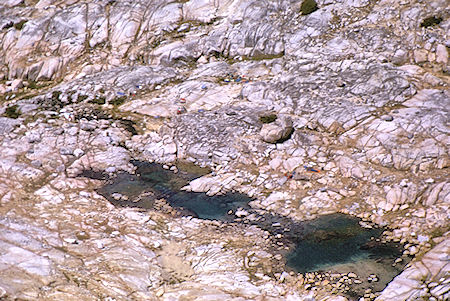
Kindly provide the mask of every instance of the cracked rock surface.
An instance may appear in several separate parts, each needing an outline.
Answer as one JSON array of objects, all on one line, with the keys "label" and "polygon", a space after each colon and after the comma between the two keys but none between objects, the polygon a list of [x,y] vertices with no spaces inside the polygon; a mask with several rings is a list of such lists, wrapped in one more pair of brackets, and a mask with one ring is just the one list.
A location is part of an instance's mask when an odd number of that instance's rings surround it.
[{"label": "cracked rock surface", "polygon": [[411,263],[381,292],[366,291],[362,300],[450,300],[449,266],[450,166],[450,95],[449,84],[450,10],[446,0],[424,1],[317,0],[317,10],[304,15],[301,10],[302,1],[220,0],[165,1],[161,0],[7,0],[0,2],[0,300],[352,300],[352,296],[324,281],[288,272],[282,257],[270,246],[268,233],[257,227],[203,220],[159,211],[115,207],[96,191],[107,177],[136,172],[131,160],[152,161],[172,167],[187,161],[213,171],[189,183],[182,189],[214,195],[234,191],[252,196],[251,208],[300,221],[339,211],[385,227],[382,240],[404,243],[403,258],[413,257]]}]

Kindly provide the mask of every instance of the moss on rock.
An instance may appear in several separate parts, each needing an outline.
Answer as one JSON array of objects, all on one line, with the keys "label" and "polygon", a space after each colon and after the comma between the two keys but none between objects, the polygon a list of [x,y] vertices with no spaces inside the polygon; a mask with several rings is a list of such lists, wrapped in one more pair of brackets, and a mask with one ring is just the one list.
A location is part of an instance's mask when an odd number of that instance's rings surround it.
[{"label": "moss on rock", "polygon": [[420,25],[422,27],[428,27],[436,25],[442,22],[443,19],[440,17],[432,16],[424,19]]},{"label": "moss on rock", "polygon": [[127,96],[121,96],[119,97],[115,97],[112,101],[111,99],[110,103],[115,106],[119,106],[125,102],[127,98],[125,97]]},{"label": "moss on rock", "polygon": [[314,0],[304,0],[301,5],[300,10],[302,14],[302,15],[306,15],[310,14],[315,11],[318,10],[318,6],[316,1]]},{"label": "moss on rock", "polygon": [[28,22],[28,20],[22,20],[18,22],[13,25],[16,30],[21,30],[23,28],[24,24]]},{"label": "moss on rock", "polygon": [[265,124],[271,123],[275,121],[277,119],[277,115],[275,114],[269,114],[267,115],[263,115],[259,117],[260,122],[264,123]]},{"label": "moss on rock", "polygon": [[18,105],[11,105],[13,106],[8,106],[5,111],[4,116],[10,118],[17,119],[20,115],[21,114]]}]

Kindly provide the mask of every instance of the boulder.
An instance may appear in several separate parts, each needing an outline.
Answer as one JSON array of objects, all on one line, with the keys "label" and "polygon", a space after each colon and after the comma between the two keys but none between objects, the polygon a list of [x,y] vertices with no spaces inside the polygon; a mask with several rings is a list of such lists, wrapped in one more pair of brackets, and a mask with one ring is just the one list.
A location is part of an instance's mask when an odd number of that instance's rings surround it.
[{"label": "boulder", "polygon": [[261,139],[266,142],[275,144],[282,142],[290,138],[290,137],[293,132],[293,123],[290,117],[285,116],[278,118],[274,123],[264,124],[260,132]]},{"label": "boulder", "polygon": [[392,62],[397,65],[401,65],[406,63],[408,60],[408,54],[405,50],[401,49],[398,49],[394,54],[392,58]]}]

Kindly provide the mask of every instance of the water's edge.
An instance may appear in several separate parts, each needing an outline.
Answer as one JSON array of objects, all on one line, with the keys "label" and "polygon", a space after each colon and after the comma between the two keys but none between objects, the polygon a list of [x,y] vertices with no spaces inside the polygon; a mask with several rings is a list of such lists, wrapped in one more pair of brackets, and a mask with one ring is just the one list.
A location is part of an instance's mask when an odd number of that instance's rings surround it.
[{"label": "water's edge", "polygon": [[[271,240],[285,258],[286,270],[298,273],[318,272],[328,275],[332,273],[347,273],[357,270],[361,279],[360,283],[354,283],[347,295],[351,297],[360,297],[368,289],[374,292],[382,290],[401,271],[405,264],[393,266],[394,260],[401,256],[401,245],[390,243],[381,243],[379,238],[384,229],[375,226],[369,229],[361,227],[358,218],[342,214],[324,215],[313,220],[300,222],[275,214],[253,209],[248,204],[252,199],[245,195],[237,193],[209,197],[204,193],[187,192],[179,190],[194,179],[210,172],[188,164],[179,164],[177,174],[157,164],[137,161],[131,162],[137,167],[136,174],[121,173],[111,180],[104,174],[85,171],[81,176],[105,180],[105,184],[97,191],[116,206],[135,207],[150,210],[162,210],[161,198],[174,209],[170,213],[177,216],[191,216],[203,219],[216,220],[226,223],[237,223],[255,225],[271,234]],[[244,216],[237,217],[234,213],[238,210],[245,212]]]}]

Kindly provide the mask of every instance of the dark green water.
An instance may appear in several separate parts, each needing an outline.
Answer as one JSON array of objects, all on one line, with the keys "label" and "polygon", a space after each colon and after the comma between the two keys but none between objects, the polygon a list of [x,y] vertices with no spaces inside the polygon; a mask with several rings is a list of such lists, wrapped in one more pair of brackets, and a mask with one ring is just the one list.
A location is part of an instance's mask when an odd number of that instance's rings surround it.
[{"label": "dark green water", "polygon": [[[225,222],[244,223],[258,226],[272,234],[272,239],[276,244],[290,247],[288,252],[282,252],[285,256],[287,268],[302,273],[316,271],[324,271],[347,272],[360,270],[360,274],[367,278],[370,273],[376,273],[380,279],[377,283],[364,283],[360,285],[359,292],[355,294],[360,296],[367,287],[377,291],[382,290],[392,278],[401,271],[401,267],[392,267],[393,261],[402,254],[399,246],[379,243],[375,240],[384,231],[378,228],[366,229],[360,226],[358,218],[342,214],[334,214],[322,216],[311,221],[298,222],[275,214],[253,210],[248,204],[251,200],[247,195],[232,193],[226,195],[209,197],[204,193],[187,192],[179,190],[194,179],[210,172],[191,165],[178,165],[179,170],[177,174],[169,170],[163,169],[160,165],[136,161],[131,162],[137,167],[136,175],[120,174],[115,178],[109,180],[98,192],[104,196],[112,203],[117,206],[124,206],[148,209],[155,209],[155,200],[163,198],[182,215],[189,215],[203,219],[218,220]],[[238,219],[232,214],[228,214],[229,211],[235,212],[238,208],[243,208],[258,218],[250,220],[245,218]],[[84,176],[104,179],[104,175],[85,172]],[[126,197],[118,198],[117,193]]]},{"label": "dark green water", "polygon": [[333,214],[322,216],[311,221],[304,223],[304,233],[302,238],[297,240],[295,248],[287,257],[287,264],[297,271],[302,273],[327,269],[334,265],[363,260],[375,257],[379,258],[383,257],[392,258],[401,255],[393,249],[389,253],[383,248],[369,248],[372,241],[382,233],[382,229],[368,229],[362,228],[359,224],[359,219],[341,214]]},{"label": "dark green water", "polygon": [[[137,166],[136,175],[122,174],[112,180],[98,191],[102,195],[115,205],[150,209],[154,208],[154,200],[163,198],[173,207],[179,209],[183,215],[189,215],[203,219],[230,221],[234,218],[227,213],[231,210],[235,211],[239,208],[250,208],[247,203],[252,200],[247,196],[243,194],[235,193],[210,197],[203,193],[188,192],[180,190],[183,186],[187,185],[190,181],[203,175],[210,172],[208,170],[200,169],[198,167],[187,165],[180,167],[177,174],[169,170],[164,169],[160,165],[152,163],[144,163],[136,161],[132,163]],[[127,196],[127,200],[116,200],[113,196],[114,192]]]}]

